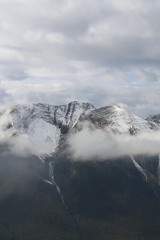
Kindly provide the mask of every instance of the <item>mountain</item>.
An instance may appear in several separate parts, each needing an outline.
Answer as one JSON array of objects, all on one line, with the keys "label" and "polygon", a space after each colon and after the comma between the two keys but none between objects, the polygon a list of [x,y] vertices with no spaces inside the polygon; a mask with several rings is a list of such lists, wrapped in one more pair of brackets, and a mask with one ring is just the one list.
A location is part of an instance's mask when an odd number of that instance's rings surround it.
[{"label": "mountain", "polygon": [[74,133],[81,130],[84,126],[90,127],[90,130],[95,129],[110,130],[115,134],[119,134],[123,142],[123,135],[129,134],[133,135],[142,132],[155,132],[159,129],[159,125],[155,122],[150,120],[146,120],[123,108],[116,106],[110,106],[99,108],[95,108],[92,104],[86,103],[73,102],[66,105],[62,105],[56,106],[45,104],[17,105],[5,111],[0,114],[0,121],[4,114],[7,120],[6,128],[3,127],[3,131],[9,131],[13,132],[13,141],[18,136],[28,136],[33,146],[36,145],[40,148],[49,146],[47,150],[48,155],[44,156],[43,161],[40,161],[39,156],[33,155],[18,155],[11,152],[7,152],[5,143],[0,145],[0,239],[5,240],[49,240],[53,239],[58,240],[100,240],[125,240],[159,240],[160,230],[160,192],[159,177],[160,173],[159,156],[148,156],[144,155],[128,156],[120,156],[114,159],[89,159],[85,162],[82,158],[74,162],[68,149],[68,145],[66,141],[67,134]]},{"label": "mountain", "polygon": [[153,122],[159,125],[160,123],[160,114],[155,114],[157,115],[150,115],[146,120],[152,123]]},{"label": "mountain", "polygon": [[[96,128],[108,129],[115,133],[126,134],[124,133],[135,134],[141,132],[146,132],[159,129],[159,126],[155,122],[146,120],[125,109],[118,106],[108,106],[96,109],[92,104],[88,103],[82,103],[75,101],[66,105],[62,105],[56,106],[44,104],[20,105],[14,107],[11,111],[12,121],[12,125],[15,130],[20,134],[27,134],[30,138],[33,144],[44,147],[48,153],[53,153],[59,145],[60,139],[62,139],[65,134],[74,128],[79,129],[86,123],[90,124]],[[140,163],[133,160],[132,158],[133,163],[138,170],[144,175],[144,170],[145,166]]]},{"label": "mountain", "polygon": [[[7,126],[9,126],[14,129],[14,133],[21,135],[26,134],[29,138],[32,144],[44,149],[46,151],[41,151],[50,154],[56,151],[61,143],[61,139],[74,128],[79,131],[83,128],[83,126],[87,124],[89,126],[100,129],[109,130],[116,134],[122,134],[122,135],[127,133],[132,135],[141,132],[147,132],[159,130],[160,128],[157,121],[153,121],[160,115],[151,116],[146,120],[127,110],[118,106],[108,106],[100,108],[95,108],[92,104],[88,103],[82,103],[75,101],[65,105],[59,105],[57,106],[39,103],[38,104],[22,105],[17,105],[13,107],[9,110],[7,109],[2,115],[7,115],[10,120]],[[159,173],[159,164],[154,162],[151,164],[150,162],[150,170],[147,164],[143,164],[147,161],[141,160],[136,160],[140,157],[133,158],[131,155],[131,160],[133,164],[146,180],[147,178],[148,171],[152,173],[152,176],[156,164],[156,169],[154,172],[154,176],[160,178]]]},{"label": "mountain", "polygon": [[[58,149],[62,139],[64,139],[64,136],[68,133],[73,129],[75,129],[79,131],[87,124],[88,127],[109,130],[116,134],[129,134],[133,135],[141,132],[145,132],[156,131],[160,129],[158,122],[159,118],[159,115],[149,117],[146,120],[127,110],[118,106],[108,106],[100,108],[95,108],[92,104],[88,103],[82,103],[75,101],[65,105],[59,105],[57,106],[39,103],[38,104],[22,105],[17,105],[8,110],[8,109],[1,114],[1,118],[5,114],[9,120],[7,127],[12,129],[15,135],[27,135],[32,144],[36,146],[41,149],[44,149],[44,153],[48,154],[52,154]],[[140,158],[134,158],[131,155],[131,160],[134,165],[137,169],[147,179],[147,174],[145,171],[153,173],[153,171],[148,168],[148,165],[144,164],[145,160],[136,160]],[[157,173],[160,179],[159,172],[159,164],[157,165],[154,176],[157,177]],[[155,168],[155,162],[149,165],[154,165],[154,167],[149,168]]]},{"label": "mountain", "polygon": [[94,106],[88,103],[80,103],[75,101],[65,105],[53,106],[55,105],[41,104],[42,103],[27,105],[19,105],[15,106],[7,112],[11,120],[10,125],[15,129],[18,134],[27,134],[30,138],[33,143],[37,145],[45,145],[49,153],[54,152],[59,143],[60,138],[63,134],[67,133],[69,129],[73,128],[79,119],[80,116],[94,109]]},{"label": "mountain", "polygon": [[152,129],[156,129],[158,128],[157,124],[146,120],[142,118],[127,110],[117,106],[106,106],[108,107],[104,107],[97,109],[92,110],[91,112],[86,115],[81,117],[81,120],[86,120],[90,121],[93,125],[97,127],[102,128],[106,127],[112,129],[113,132],[126,133],[134,133],[142,131],[149,131]]},{"label": "mountain", "polygon": [[55,105],[41,104],[42,103],[27,105],[19,105],[12,107],[8,112],[8,108],[2,115],[7,115],[10,120],[7,126],[11,126],[18,134],[27,134],[32,142],[32,143],[40,146],[45,145],[46,148],[49,154],[50,153],[54,152],[57,147],[62,136],[72,129],[83,125],[84,122],[92,125],[96,128],[106,128],[118,133],[129,133],[134,134],[141,131],[145,132],[158,129],[160,127],[155,122],[146,120],[142,118],[127,110],[117,106],[109,106],[96,109],[92,104],[86,103],[80,103],[76,101],[65,105],[53,106]]}]

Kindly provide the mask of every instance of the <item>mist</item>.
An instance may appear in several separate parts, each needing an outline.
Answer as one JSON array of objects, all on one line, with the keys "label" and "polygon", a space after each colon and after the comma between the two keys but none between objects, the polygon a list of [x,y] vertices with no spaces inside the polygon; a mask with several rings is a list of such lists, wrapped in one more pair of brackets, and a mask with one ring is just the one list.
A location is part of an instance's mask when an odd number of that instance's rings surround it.
[{"label": "mist", "polygon": [[83,161],[88,160],[104,160],[129,155],[145,154],[148,155],[156,155],[160,153],[160,131],[155,131],[143,132],[135,135],[125,134],[114,134],[106,129],[91,129],[85,126],[81,131],[68,135],[67,143],[69,147],[69,152],[73,160]]},{"label": "mist", "polygon": [[0,146],[0,196],[0,200],[1,200],[12,194],[24,194],[28,192],[31,186],[36,183],[36,181],[40,179],[43,172],[44,165],[37,157],[33,156],[21,157],[13,154],[9,152],[6,155],[2,154],[3,148],[3,146]]},{"label": "mist", "polygon": [[51,153],[51,147],[46,144],[48,143],[45,144],[40,141],[36,144],[27,134],[23,133],[19,133],[12,125],[12,117],[10,113],[8,112],[11,110],[5,111],[5,107],[4,107],[0,109],[1,114],[0,117],[0,145],[4,147],[0,150],[1,155],[3,155],[12,154],[16,156],[25,157],[34,155],[38,157],[42,157],[43,156]]},{"label": "mist", "polygon": [[44,170],[44,165],[42,161],[39,160],[43,158],[42,157],[46,155],[47,150],[46,146],[38,146],[32,142],[27,134],[20,134],[16,131],[12,125],[12,118],[8,111],[4,110],[6,109],[2,107],[0,109],[0,190],[1,188],[0,195],[0,200],[1,200],[14,193],[22,194],[26,193],[35,182],[42,177],[41,175]]}]

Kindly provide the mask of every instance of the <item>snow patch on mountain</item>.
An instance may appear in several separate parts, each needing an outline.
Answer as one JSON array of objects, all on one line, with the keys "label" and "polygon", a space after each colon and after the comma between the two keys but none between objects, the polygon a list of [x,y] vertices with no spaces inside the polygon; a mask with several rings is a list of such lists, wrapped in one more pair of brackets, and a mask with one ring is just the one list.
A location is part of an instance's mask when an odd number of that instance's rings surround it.
[{"label": "snow patch on mountain", "polygon": [[130,157],[132,161],[132,162],[139,172],[143,175],[145,182],[149,181],[148,180],[148,178],[146,174],[144,169],[136,162],[135,158],[131,155]]},{"label": "snow patch on mountain", "polygon": [[56,126],[46,122],[44,120],[40,119],[34,119],[29,125],[27,131],[27,133],[30,137],[32,142],[41,147],[45,149],[46,149],[47,152],[51,153],[55,150],[58,145],[60,137],[60,129],[56,127]]}]

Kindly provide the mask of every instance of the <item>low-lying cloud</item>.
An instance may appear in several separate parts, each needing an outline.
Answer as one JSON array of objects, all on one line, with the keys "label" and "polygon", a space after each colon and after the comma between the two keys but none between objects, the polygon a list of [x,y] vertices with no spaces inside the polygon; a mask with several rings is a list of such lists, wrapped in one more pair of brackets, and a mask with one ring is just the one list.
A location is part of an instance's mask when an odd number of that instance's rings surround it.
[{"label": "low-lying cloud", "polygon": [[34,143],[28,134],[22,133],[18,133],[14,128],[12,125],[12,119],[11,115],[6,112],[7,113],[3,113],[0,117],[0,152],[1,156],[13,154],[13,155],[21,157],[33,156],[34,155],[40,157],[41,157],[47,154],[51,153],[50,148],[47,143],[43,145],[40,141],[39,144]]},{"label": "low-lying cloud", "polygon": [[79,160],[83,161],[88,160],[103,160],[120,157],[121,156],[131,155],[144,154],[151,155],[155,155],[160,153],[160,131],[152,131],[144,133],[145,132],[134,135],[126,134],[113,134],[112,132],[100,129],[90,129],[86,127],[81,131],[73,134],[68,137],[67,142],[69,146],[69,151],[71,155],[74,160]]},{"label": "low-lying cloud", "polygon": [[5,107],[1,107],[0,110],[0,190],[1,188],[0,195],[0,201],[9,195],[13,193],[22,194],[30,190],[31,187],[37,179],[41,179],[43,172],[44,167],[43,162],[39,160],[45,155],[47,150],[46,146],[38,146],[31,141],[30,137],[26,134],[18,134],[16,130],[12,127],[12,119],[9,113],[5,111]]}]

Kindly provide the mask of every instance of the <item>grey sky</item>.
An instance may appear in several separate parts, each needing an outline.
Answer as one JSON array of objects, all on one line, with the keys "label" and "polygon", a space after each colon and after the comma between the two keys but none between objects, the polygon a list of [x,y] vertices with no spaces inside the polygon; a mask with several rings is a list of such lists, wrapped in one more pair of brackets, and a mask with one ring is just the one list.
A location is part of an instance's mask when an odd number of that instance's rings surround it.
[{"label": "grey sky", "polygon": [[0,101],[4,103],[12,101],[46,102],[54,104],[59,104],[74,100],[88,101],[97,106],[113,104],[123,104],[131,110],[141,115],[145,116],[150,113],[160,112],[160,85],[159,81],[160,73],[160,33],[159,29],[160,21],[159,15],[160,11],[160,0],[111,0],[103,0],[99,1],[95,0],[13,0],[0,0]]}]

